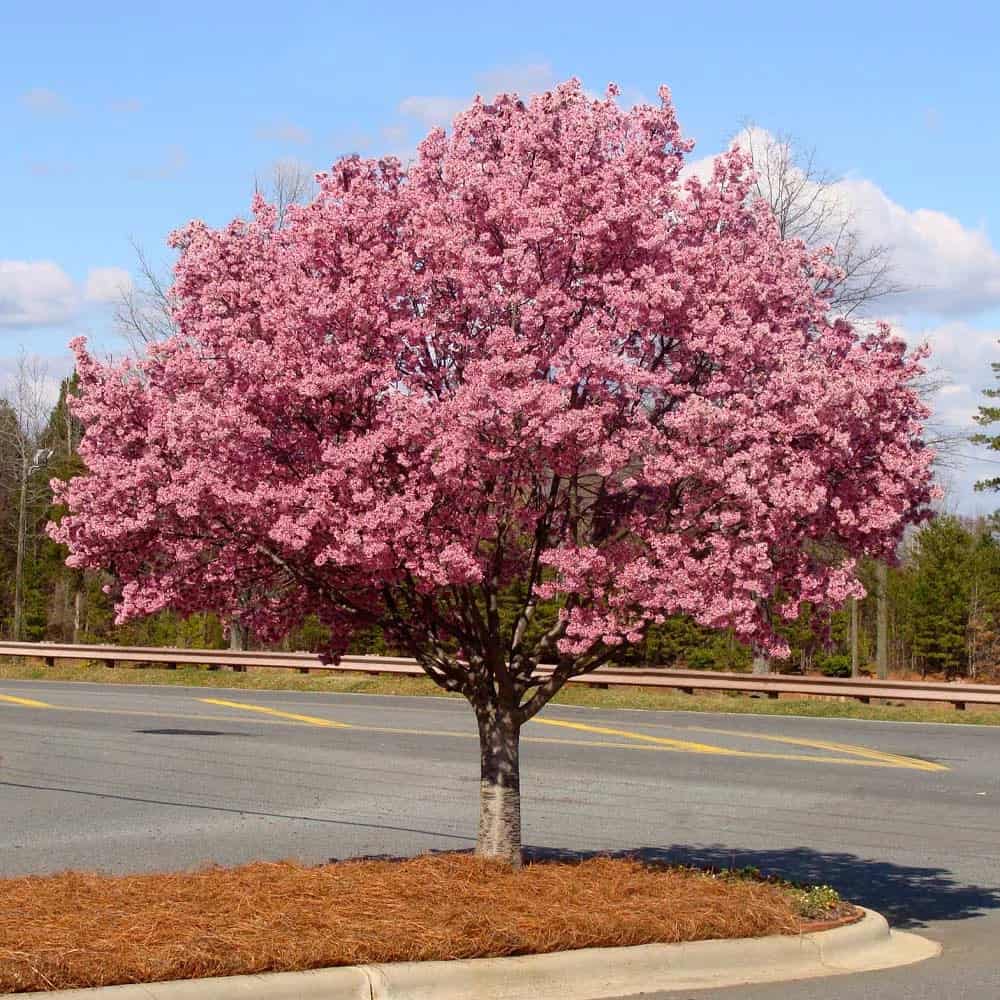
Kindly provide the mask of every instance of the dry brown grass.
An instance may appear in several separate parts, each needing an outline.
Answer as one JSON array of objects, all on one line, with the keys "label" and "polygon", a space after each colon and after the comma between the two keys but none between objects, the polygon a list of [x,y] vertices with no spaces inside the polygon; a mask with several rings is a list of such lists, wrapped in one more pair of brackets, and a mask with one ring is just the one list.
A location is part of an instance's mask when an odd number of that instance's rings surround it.
[{"label": "dry brown grass", "polygon": [[645,864],[629,859],[596,858],[577,863],[555,862],[529,864],[518,872],[465,854],[438,854],[402,861],[356,860],[311,867],[289,861],[165,874],[114,876],[80,871],[0,880],[0,992],[17,992],[297,970],[366,963],[503,956],[593,947],[796,933],[803,927],[788,891],[776,885]]}]

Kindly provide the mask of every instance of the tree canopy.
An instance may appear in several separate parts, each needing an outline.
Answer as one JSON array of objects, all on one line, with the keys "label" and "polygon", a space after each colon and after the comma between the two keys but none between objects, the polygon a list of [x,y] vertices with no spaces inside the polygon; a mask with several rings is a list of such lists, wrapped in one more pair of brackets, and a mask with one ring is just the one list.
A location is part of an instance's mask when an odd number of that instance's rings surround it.
[{"label": "tree canopy", "polygon": [[[806,600],[818,619],[863,590],[855,575],[857,556],[890,557],[906,525],[923,520],[934,491],[920,423],[928,414],[912,385],[922,360],[884,327],[865,337],[829,312],[815,279],[831,269],[828,258],[782,236],[767,205],[753,199],[748,158],[736,148],[718,158],[709,181],[678,179],[690,141],[682,137],[666,87],[659,106],[618,107],[615,89],[592,101],[575,79],[526,103],[511,94],[481,101],[421,142],[415,164],[346,157],[319,178],[316,198],[283,214],[256,196],[251,217],[217,230],[193,221],[171,238],[181,252],[171,293],[177,332],[138,360],[102,366],[75,340],[81,394],[74,407],[86,430],[79,450],[88,472],[56,488],[69,513],[50,532],[70,547],[70,565],[112,568],[120,621],[159,611],[213,609],[237,617],[264,638],[281,635],[311,611],[331,629],[330,656],[340,655],[355,631],[377,624],[440,684],[470,698],[483,735],[483,792],[504,805],[485,815],[479,845],[489,854],[511,852],[517,730],[573,675],[592,669],[678,612],[781,655],[788,646],[765,604],[780,596],[779,615],[792,620]],[[515,613],[500,616],[499,600],[520,582]],[[557,607],[543,629],[533,621],[540,599]],[[241,604],[249,582],[257,598]]]}]

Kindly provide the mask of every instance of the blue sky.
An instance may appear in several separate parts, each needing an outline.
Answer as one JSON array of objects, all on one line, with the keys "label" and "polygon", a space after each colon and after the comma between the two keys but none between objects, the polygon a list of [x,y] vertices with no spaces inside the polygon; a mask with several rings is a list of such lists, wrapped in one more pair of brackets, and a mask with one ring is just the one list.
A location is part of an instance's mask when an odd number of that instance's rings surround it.
[{"label": "blue sky", "polygon": [[[497,89],[538,90],[575,74],[595,92],[614,79],[628,101],[653,98],[660,82],[671,87],[682,126],[697,142],[694,159],[720,151],[747,120],[815,149],[818,163],[847,179],[843,189],[865,234],[898,250],[899,279],[922,292],[899,297],[883,310],[910,341],[929,337],[953,383],[935,402],[939,421],[965,427],[990,382],[989,361],[1000,357],[1000,202],[995,195],[1000,159],[1000,75],[994,51],[1000,23],[997,5],[985,3],[869,3],[675,4],[507,3],[479,8],[471,4],[207,3],[9,3],[0,8],[0,125],[6,138],[0,178],[7,196],[0,226],[0,367],[23,349],[47,356],[56,375],[67,368],[66,340],[83,331],[108,350],[120,351],[107,301],[136,260],[129,239],[137,239],[159,269],[169,267],[166,233],[193,217],[218,225],[246,210],[254,182],[284,158],[321,170],[343,152],[408,152],[434,121],[443,120],[478,91],[490,98]],[[994,508],[994,498],[971,493],[971,482],[996,467],[973,461],[949,474],[949,504],[969,512]]]}]

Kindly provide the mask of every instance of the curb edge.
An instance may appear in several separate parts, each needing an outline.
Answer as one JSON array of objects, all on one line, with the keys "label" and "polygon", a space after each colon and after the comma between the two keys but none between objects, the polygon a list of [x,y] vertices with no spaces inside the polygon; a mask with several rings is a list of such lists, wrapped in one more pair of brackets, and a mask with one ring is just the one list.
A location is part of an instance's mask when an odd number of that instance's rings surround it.
[{"label": "curb edge", "polygon": [[941,954],[940,944],[910,932],[892,931],[881,913],[862,907],[864,918],[851,924],[804,934],[576,950],[536,955],[435,962],[377,964],[299,971],[1,995],[12,1000],[273,1000],[569,1000],[600,1000],[656,990],[689,989],[798,980],[890,968],[923,961]]}]

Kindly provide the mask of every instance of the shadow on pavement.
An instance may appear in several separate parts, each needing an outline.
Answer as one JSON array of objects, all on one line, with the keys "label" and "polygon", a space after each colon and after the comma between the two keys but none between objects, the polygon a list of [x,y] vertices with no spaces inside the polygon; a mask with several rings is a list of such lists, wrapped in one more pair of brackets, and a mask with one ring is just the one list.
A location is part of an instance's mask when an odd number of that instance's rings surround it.
[{"label": "shadow on pavement", "polygon": [[909,866],[863,858],[853,854],[817,851],[804,847],[769,850],[737,850],[721,845],[677,845],[669,848],[648,847],[616,852],[575,851],[555,848],[526,847],[524,853],[527,860],[578,860],[599,855],[615,857],[636,857],[649,862],[689,864],[693,866],[724,868],[757,867],[764,875],[776,875],[794,882],[831,885],[846,899],[869,907],[882,913],[893,927],[900,929],[920,928],[933,921],[966,919],[1000,907],[1000,888],[959,884],[945,868]]}]

